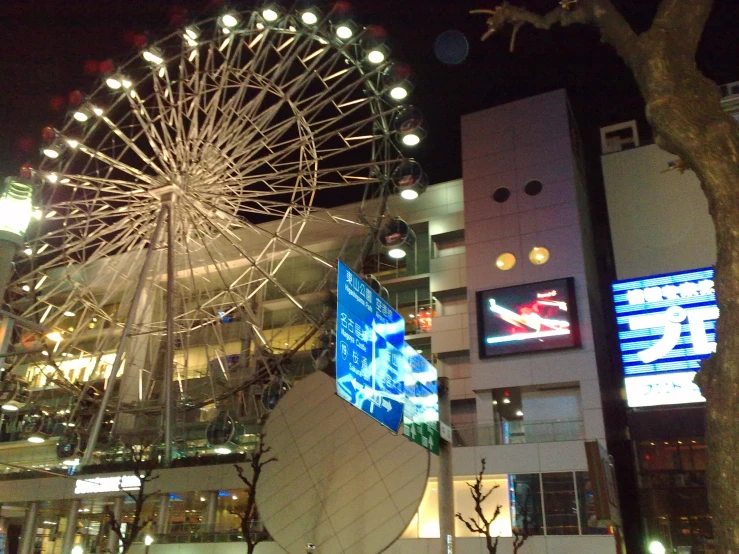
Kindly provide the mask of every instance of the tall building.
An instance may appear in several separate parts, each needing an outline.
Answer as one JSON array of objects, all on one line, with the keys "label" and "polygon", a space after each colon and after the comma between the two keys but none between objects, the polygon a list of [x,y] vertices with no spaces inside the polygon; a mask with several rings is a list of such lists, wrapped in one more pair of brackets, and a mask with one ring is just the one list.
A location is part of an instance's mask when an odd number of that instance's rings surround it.
[{"label": "tall building", "polygon": [[[608,469],[607,438],[601,390],[607,351],[600,321],[603,317],[578,139],[564,91],[557,91],[469,115],[462,118],[463,179],[434,185],[414,201],[392,197],[388,211],[408,223],[416,238],[404,257],[398,260],[377,249],[367,260],[362,273],[374,275],[387,290],[388,302],[405,318],[406,341],[451,379],[455,508],[465,516],[475,515],[467,486],[486,459],[485,486],[496,487],[484,506],[488,515],[502,507],[491,531],[501,537],[500,552],[512,552],[513,528],[530,535],[521,552],[536,554],[616,552],[619,516],[612,479],[590,473],[586,444],[595,444],[590,469]],[[133,467],[117,443],[101,443],[91,467],[77,475],[58,448],[64,429],[56,425],[44,429],[47,441],[36,445],[27,440],[38,431],[29,423],[44,416],[42,409],[65,391],[34,364],[12,370],[29,383],[30,402],[15,396],[19,411],[3,414],[3,442],[0,446],[2,515],[10,552],[58,553],[76,542],[90,552],[104,549],[110,537],[106,511],[130,514],[132,505],[117,488]],[[156,554],[170,550],[199,552],[221,541],[220,552],[241,552],[239,519],[231,513],[243,506],[244,492],[231,463],[248,459],[260,419],[248,400],[256,398],[265,406],[280,398],[282,384],[270,390],[271,383],[229,405],[231,422],[225,425],[220,411],[204,407],[182,423],[181,446],[186,453],[161,475],[152,488],[164,491],[145,505],[145,518],[156,520],[143,532],[157,537],[149,549]],[[437,462],[432,458],[429,480],[418,510],[400,539],[386,551],[399,554],[435,552],[439,547]],[[198,356],[206,367],[220,363],[225,375],[243,367],[254,347],[239,337],[237,322],[225,317],[219,323],[225,350],[215,355],[196,342],[176,345],[179,359]],[[301,245],[326,257],[336,256],[348,236],[351,244],[342,256],[361,250],[365,236],[359,231],[338,236],[335,227],[323,221],[302,236]],[[291,327],[289,309],[267,296],[256,299],[252,309],[269,314],[266,341],[273,345],[302,330]],[[90,359],[81,359],[58,368],[68,382],[81,386],[87,381],[103,382],[106,373],[90,367]],[[321,357],[321,343],[305,344],[288,370],[294,382],[312,371]],[[457,521],[457,553],[483,553],[483,540]],[[323,278],[297,263],[285,266],[289,285],[299,292],[300,283]],[[325,295],[303,296],[310,306],[325,303]],[[129,419],[126,436],[135,437],[139,419]],[[275,543],[266,542],[258,552],[283,552]],[[367,534],[380,527],[381,521],[367,518]],[[135,394],[137,383],[128,382],[127,394]],[[239,428],[223,441],[228,425]]]}]

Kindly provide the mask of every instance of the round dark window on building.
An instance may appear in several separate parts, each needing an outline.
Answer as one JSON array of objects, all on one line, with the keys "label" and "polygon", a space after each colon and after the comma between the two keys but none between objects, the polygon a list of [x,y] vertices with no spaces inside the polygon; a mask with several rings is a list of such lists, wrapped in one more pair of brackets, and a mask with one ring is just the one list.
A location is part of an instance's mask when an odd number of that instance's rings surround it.
[{"label": "round dark window on building", "polygon": [[542,191],[543,187],[543,183],[538,180],[531,180],[526,183],[524,187],[524,191],[527,195],[532,196],[538,195]]},{"label": "round dark window on building", "polygon": [[503,203],[509,199],[511,193],[509,189],[505,187],[500,187],[493,192],[492,197],[493,200],[499,203]]}]

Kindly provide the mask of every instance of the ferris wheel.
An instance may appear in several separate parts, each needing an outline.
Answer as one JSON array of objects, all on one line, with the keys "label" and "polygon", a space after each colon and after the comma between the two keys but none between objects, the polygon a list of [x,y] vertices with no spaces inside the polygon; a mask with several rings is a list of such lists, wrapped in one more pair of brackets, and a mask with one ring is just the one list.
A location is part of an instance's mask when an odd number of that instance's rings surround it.
[{"label": "ferris wheel", "polygon": [[330,348],[331,296],[338,256],[359,267],[380,233],[388,195],[399,192],[410,199],[425,187],[425,174],[402,150],[417,143],[422,135],[420,113],[404,103],[410,90],[406,72],[390,61],[382,34],[358,25],[336,12],[323,14],[314,9],[283,11],[270,4],[257,11],[230,11],[178,31],[142,50],[134,59],[113,69],[94,93],[80,99],[64,126],[44,129],[44,160],[33,174],[36,213],[7,296],[16,314],[49,330],[46,351],[17,356],[14,368],[26,367],[31,389],[67,391],[50,409],[86,435],[85,463],[91,460],[105,433],[122,436],[141,434],[142,426],[160,429],[168,461],[177,438],[177,424],[195,409],[214,408],[222,421],[262,395],[261,409],[269,408],[317,342]]}]

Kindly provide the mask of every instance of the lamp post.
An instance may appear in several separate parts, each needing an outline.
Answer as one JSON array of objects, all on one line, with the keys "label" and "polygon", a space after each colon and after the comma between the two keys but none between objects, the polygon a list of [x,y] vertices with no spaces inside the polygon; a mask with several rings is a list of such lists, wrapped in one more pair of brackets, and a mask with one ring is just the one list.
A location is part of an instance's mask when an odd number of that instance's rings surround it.
[{"label": "lamp post", "polygon": [[[12,274],[12,263],[18,249],[23,243],[23,236],[32,218],[32,186],[20,179],[8,177],[0,188],[0,308],[3,307],[6,288]],[[0,322],[0,354],[5,353],[9,344],[13,326],[13,320],[4,317]],[[0,372],[4,367],[6,358],[2,357],[0,361]]]},{"label": "lamp post", "polygon": [[149,550],[154,541],[154,538],[150,535],[147,534],[144,538],[145,550],[145,554],[149,554]]},{"label": "lamp post", "polygon": [[12,274],[12,263],[19,247],[23,246],[23,236],[32,218],[32,186],[21,179],[8,176],[0,190],[0,305],[4,299],[5,290]]}]

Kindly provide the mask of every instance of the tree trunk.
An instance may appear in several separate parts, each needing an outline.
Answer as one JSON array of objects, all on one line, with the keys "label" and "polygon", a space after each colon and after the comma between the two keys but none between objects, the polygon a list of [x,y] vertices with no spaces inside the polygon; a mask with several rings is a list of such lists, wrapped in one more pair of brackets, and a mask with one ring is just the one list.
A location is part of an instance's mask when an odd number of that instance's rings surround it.
[{"label": "tree trunk", "polygon": [[656,142],[664,149],[679,156],[696,174],[708,200],[709,210],[715,225],[717,248],[715,287],[720,314],[717,324],[717,353],[704,362],[696,379],[707,401],[706,437],[710,461],[707,469],[709,505],[719,554],[739,553],[739,462],[736,457],[739,450],[739,310],[739,193],[739,125],[720,107],[720,93],[717,86],[700,73],[691,54],[686,54],[679,45],[657,33],[649,38],[648,49],[649,57],[640,67],[632,67],[647,104],[647,117],[654,129]]}]

